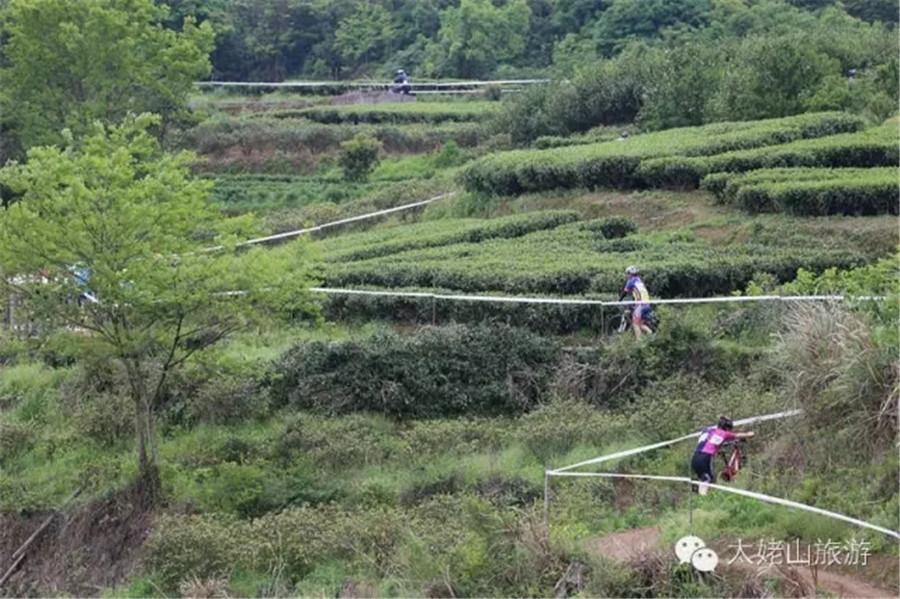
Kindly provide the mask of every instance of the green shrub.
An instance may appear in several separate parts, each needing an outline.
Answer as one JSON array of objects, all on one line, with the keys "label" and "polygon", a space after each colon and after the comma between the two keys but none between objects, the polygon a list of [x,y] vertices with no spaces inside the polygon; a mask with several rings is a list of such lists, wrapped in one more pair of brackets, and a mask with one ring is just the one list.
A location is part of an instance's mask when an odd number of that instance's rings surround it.
[{"label": "green shrub", "polygon": [[527,331],[504,326],[482,326],[473,327],[422,328],[414,335],[380,334],[366,341],[325,344],[320,342],[297,346],[285,354],[273,367],[271,393],[279,402],[302,408],[311,408],[334,414],[356,411],[370,411],[401,419],[473,415],[514,414],[525,412],[538,404],[557,357],[557,350],[550,341]]},{"label": "green shrub", "polygon": [[[544,466],[550,466],[553,459],[563,456],[578,445],[587,445],[598,447],[614,441],[622,420],[607,412],[601,411],[583,400],[570,397],[549,402],[537,410],[525,415],[519,420],[515,436]],[[559,372],[572,375],[572,368],[570,364],[568,369],[560,368]]]},{"label": "green shrub", "polygon": [[415,421],[400,430],[403,450],[409,458],[425,460],[449,455],[456,456],[468,456],[483,452],[497,452],[506,447],[510,440],[512,421],[504,418],[457,418],[450,419]]},{"label": "green shrub", "polygon": [[179,582],[190,576],[212,578],[229,575],[237,564],[245,562],[254,549],[240,529],[246,528],[230,519],[213,516],[174,516],[162,515],[155,520],[153,529],[144,546],[145,555],[144,563],[164,590],[175,590]]},{"label": "green shrub", "polygon": [[502,88],[498,85],[490,85],[485,87],[483,95],[485,100],[489,101],[496,102],[500,101],[502,97]]},{"label": "green shrub", "polygon": [[601,233],[605,239],[616,239],[625,237],[638,231],[638,226],[632,219],[625,217],[618,217],[614,216],[588,221],[582,224],[581,229]]},{"label": "green shrub", "polygon": [[123,440],[132,438],[135,433],[134,427],[135,409],[132,400],[124,394],[102,393],[89,394],[80,398],[72,410],[72,420],[79,432],[85,436],[96,441],[102,446],[113,447]]},{"label": "green shrub", "polygon": [[43,422],[53,416],[58,390],[70,371],[65,369],[52,369],[38,363],[26,363],[3,367],[0,379],[0,404],[6,409],[14,409],[14,413],[17,418],[24,421],[38,421]]},{"label": "green shrub", "polygon": [[345,181],[356,182],[366,181],[378,162],[378,155],[380,148],[380,143],[373,138],[361,133],[352,139],[341,144],[342,151],[339,159],[339,163],[343,171]]},{"label": "green shrub", "polygon": [[451,140],[445,143],[442,147],[439,153],[436,154],[434,158],[434,163],[437,168],[448,168],[460,165],[465,160],[459,147],[455,142]]},{"label": "green shrub", "polygon": [[38,434],[35,425],[31,422],[22,422],[4,418],[0,420],[0,460],[5,462],[13,459],[29,451],[34,445],[37,440]]},{"label": "green shrub", "polygon": [[256,364],[248,364],[245,372],[238,371],[209,373],[205,380],[187,400],[189,421],[213,424],[224,424],[242,422],[263,418],[268,415],[270,410],[269,401],[260,386],[260,382],[253,373]]},{"label": "green shrub", "polygon": [[398,432],[394,424],[373,414],[348,414],[338,418],[320,417],[302,414],[291,418],[286,424],[277,442],[275,452],[282,461],[289,461],[299,457],[311,461],[321,468],[339,469],[349,464],[366,465],[383,462],[396,455],[400,449],[397,439]]}]

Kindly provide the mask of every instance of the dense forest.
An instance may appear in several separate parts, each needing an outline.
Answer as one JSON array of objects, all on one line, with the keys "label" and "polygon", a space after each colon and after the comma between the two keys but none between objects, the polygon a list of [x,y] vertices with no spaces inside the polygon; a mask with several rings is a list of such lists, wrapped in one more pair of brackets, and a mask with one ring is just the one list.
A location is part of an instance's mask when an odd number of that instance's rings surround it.
[{"label": "dense forest", "polygon": [[[191,0],[156,1],[155,11],[142,2],[98,2],[115,20],[85,3],[74,10],[64,2],[44,3],[56,8],[42,12],[29,8],[35,2],[0,0],[0,8],[9,4],[0,34],[0,157],[22,157],[27,146],[56,140],[64,125],[81,131],[94,118],[119,120],[128,111],[150,110],[163,116],[163,131],[172,123],[190,126],[196,123],[185,107],[192,82],[198,79],[276,81],[294,78],[319,79],[386,78],[402,67],[415,79],[440,78],[543,77],[550,83],[534,87],[507,106],[493,128],[521,146],[541,136],[569,135],[603,125],[630,123],[646,131],[724,121],[779,117],[814,111],[839,110],[858,113],[875,123],[891,115],[898,105],[897,3],[893,0],[686,0],[679,2],[656,0]],[[104,38],[127,34],[131,16],[141,23],[150,44],[121,43],[112,53],[87,33],[100,23]],[[68,107],[79,106],[74,118]]]},{"label": "dense forest", "polygon": [[[599,58],[610,59],[631,55],[629,70],[638,70],[642,62],[634,53],[669,54],[685,69],[702,65],[701,76],[711,78],[730,62],[754,64],[763,69],[777,68],[806,54],[824,52],[810,76],[844,75],[848,69],[862,70],[884,62],[897,49],[884,25],[896,25],[899,11],[894,0],[687,0],[676,2],[661,0],[169,0],[171,25],[178,28],[187,14],[211,23],[216,32],[216,49],[212,55],[213,78],[221,80],[283,80],[289,78],[325,78],[384,77],[400,67],[417,77],[487,78],[493,76],[571,74],[577,65]],[[799,44],[800,38],[815,40],[815,45]],[[687,54],[696,62],[687,65]]]}]

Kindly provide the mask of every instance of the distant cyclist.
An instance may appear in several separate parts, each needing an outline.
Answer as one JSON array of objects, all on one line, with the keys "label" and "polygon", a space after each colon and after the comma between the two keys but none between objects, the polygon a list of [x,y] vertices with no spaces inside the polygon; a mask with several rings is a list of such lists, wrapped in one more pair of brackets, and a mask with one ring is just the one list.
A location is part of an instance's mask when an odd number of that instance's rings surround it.
[{"label": "distant cyclist", "polygon": [[636,337],[639,341],[641,337],[642,333],[652,333],[651,327],[647,324],[651,316],[652,307],[649,302],[650,297],[646,287],[640,276],[640,270],[635,266],[630,266],[626,268],[625,273],[628,277],[619,297],[620,302],[631,292],[636,303],[632,309],[632,322]]},{"label": "distant cyclist", "polygon": [[754,432],[733,433],[733,422],[728,416],[722,415],[719,419],[717,425],[705,428],[701,433],[691,461],[691,468],[703,484],[699,488],[700,494],[706,494],[708,483],[715,483],[715,475],[713,465],[713,459],[725,442],[741,438],[749,438],[755,436]]},{"label": "distant cyclist", "polygon": [[410,94],[411,92],[411,86],[409,78],[404,69],[398,69],[393,80],[394,85],[392,88],[393,93]]}]

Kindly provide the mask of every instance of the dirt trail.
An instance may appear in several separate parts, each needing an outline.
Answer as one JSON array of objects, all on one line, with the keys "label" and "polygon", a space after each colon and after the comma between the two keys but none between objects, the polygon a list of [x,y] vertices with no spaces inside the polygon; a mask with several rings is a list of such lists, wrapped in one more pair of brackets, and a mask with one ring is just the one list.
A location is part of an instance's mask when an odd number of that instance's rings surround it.
[{"label": "dirt trail", "polygon": [[[648,527],[628,530],[590,539],[586,543],[587,549],[597,554],[619,561],[627,561],[648,551],[663,549],[659,545],[660,530],[656,527]],[[817,572],[817,587],[839,598],[879,599],[887,597],[900,597],[900,589],[884,589],[851,575],[821,568]],[[809,568],[780,568],[770,573],[794,581],[800,578],[803,593],[797,596],[816,596],[812,573]],[[760,572],[753,564],[743,563],[735,563],[731,567],[740,567],[754,574]],[[723,553],[727,546],[717,547],[718,543],[710,543],[719,551],[720,557],[727,565],[727,553]]]},{"label": "dirt trail", "polygon": [[626,561],[635,556],[657,548],[660,530],[655,527],[633,529],[615,533],[602,537],[596,537],[587,541],[586,546],[589,550],[603,556],[620,561]]}]

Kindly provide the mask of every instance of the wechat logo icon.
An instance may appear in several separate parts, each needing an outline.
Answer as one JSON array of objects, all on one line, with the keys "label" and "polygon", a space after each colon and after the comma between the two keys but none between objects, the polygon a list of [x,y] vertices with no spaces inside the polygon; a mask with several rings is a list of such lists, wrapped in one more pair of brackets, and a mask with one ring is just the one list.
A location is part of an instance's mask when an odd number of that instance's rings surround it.
[{"label": "wechat logo icon", "polygon": [[705,542],[697,536],[686,536],[677,541],[675,547],[675,552],[681,564],[690,563],[695,569],[701,572],[712,572],[718,564],[719,558],[714,550],[706,546]]}]

